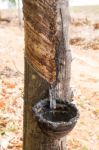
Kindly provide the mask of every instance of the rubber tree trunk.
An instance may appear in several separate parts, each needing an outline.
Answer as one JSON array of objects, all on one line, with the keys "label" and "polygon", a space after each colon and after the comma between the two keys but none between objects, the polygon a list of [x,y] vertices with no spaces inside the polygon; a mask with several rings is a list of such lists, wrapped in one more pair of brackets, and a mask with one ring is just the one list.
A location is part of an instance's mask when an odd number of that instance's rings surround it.
[{"label": "rubber tree trunk", "polygon": [[51,139],[43,134],[39,128],[33,116],[32,110],[32,106],[40,100],[49,96],[49,88],[51,84],[54,90],[54,94],[58,97],[64,100],[71,100],[70,80],[71,60],[71,55],[68,44],[68,24],[69,20],[68,5],[68,0],[23,0],[24,21],[25,27],[25,67],[24,102],[24,135],[23,150],[66,150],[66,137],[62,138],[63,139],[55,140]]}]

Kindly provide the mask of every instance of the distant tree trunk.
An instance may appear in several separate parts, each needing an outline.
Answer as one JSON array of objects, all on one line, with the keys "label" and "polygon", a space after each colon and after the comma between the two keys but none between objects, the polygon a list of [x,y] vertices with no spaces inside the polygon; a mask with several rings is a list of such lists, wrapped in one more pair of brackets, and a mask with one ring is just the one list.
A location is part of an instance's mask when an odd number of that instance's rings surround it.
[{"label": "distant tree trunk", "polygon": [[71,54],[68,45],[68,24],[69,20],[68,5],[68,0],[23,0],[24,21],[25,25],[25,69],[24,100],[24,137],[23,150],[66,150],[66,137],[58,140],[54,140],[44,135],[39,128],[33,116],[32,111],[32,106],[40,100],[44,98],[49,97],[49,88],[52,83],[55,92],[56,98],[61,98],[64,100],[70,100],[71,98],[70,82],[71,60]]},{"label": "distant tree trunk", "polygon": [[18,13],[19,25],[21,25],[21,11],[20,0],[18,0]]},{"label": "distant tree trunk", "polygon": [[16,6],[17,7],[18,19],[19,27],[22,23],[22,7],[21,9],[22,5],[22,0],[15,0]]}]

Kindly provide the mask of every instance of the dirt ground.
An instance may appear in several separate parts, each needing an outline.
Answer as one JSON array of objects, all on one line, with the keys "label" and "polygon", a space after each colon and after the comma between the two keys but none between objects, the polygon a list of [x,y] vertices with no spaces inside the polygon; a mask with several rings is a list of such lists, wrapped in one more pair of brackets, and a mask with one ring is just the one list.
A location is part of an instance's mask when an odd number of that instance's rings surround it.
[{"label": "dirt ground", "polygon": [[[98,15],[99,13],[98,8],[89,8],[85,9],[81,8],[76,8],[71,10],[71,14],[70,37],[70,47],[72,51],[72,75],[71,86],[74,92],[74,103],[78,106],[80,113],[80,118],[76,126],[72,132],[67,136],[67,150],[99,150],[99,21]],[[0,150],[22,150],[23,134],[22,132],[23,128],[23,94],[24,72],[24,33],[23,24],[20,28],[18,25],[18,21],[17,16],[15,12],[3,12],[0,14],[4,17],[8,17],[11,19],[11,23],[4,22],[0,22]]]}]

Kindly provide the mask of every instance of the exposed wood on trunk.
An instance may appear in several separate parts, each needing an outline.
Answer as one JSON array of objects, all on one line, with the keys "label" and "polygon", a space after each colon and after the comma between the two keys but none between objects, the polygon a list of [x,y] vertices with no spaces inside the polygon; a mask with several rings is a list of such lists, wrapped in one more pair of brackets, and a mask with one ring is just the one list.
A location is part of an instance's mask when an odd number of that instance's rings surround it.
[{"label": "exposed wood on trunk", "polygon": [[49,82],[51,83],[55,81],[56,77],[55,64],[55,37],[56,27],[55,22],[56,18],[55,3],[56,5],[55,0],[45,0],[24,0],[24,8],[25,24],[25,28],[26,34],[25,38],[26,44],[26,51],[25,55],[30,63],[31,63],[35,71],[39,72],[39,74]]}]

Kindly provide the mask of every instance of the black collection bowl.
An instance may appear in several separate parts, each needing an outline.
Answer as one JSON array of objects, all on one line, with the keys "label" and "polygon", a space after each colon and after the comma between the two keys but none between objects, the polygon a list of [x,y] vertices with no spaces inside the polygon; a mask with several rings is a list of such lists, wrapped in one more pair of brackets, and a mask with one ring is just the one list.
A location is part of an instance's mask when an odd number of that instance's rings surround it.
[{"label": "black collection bowl", "polygon": [[63,100],[56,99],[56,109],[50,109],[50,101],[49,99],[45,99],[40,101],[33,107],[33,112],[35,117],[37,121],[39,126],[43,133],[52,138],[57,139],[61,138],[67,135],[75,126],[79,117],[79,112],[75,105],[72,103],[65,101],[61,101]]}]

